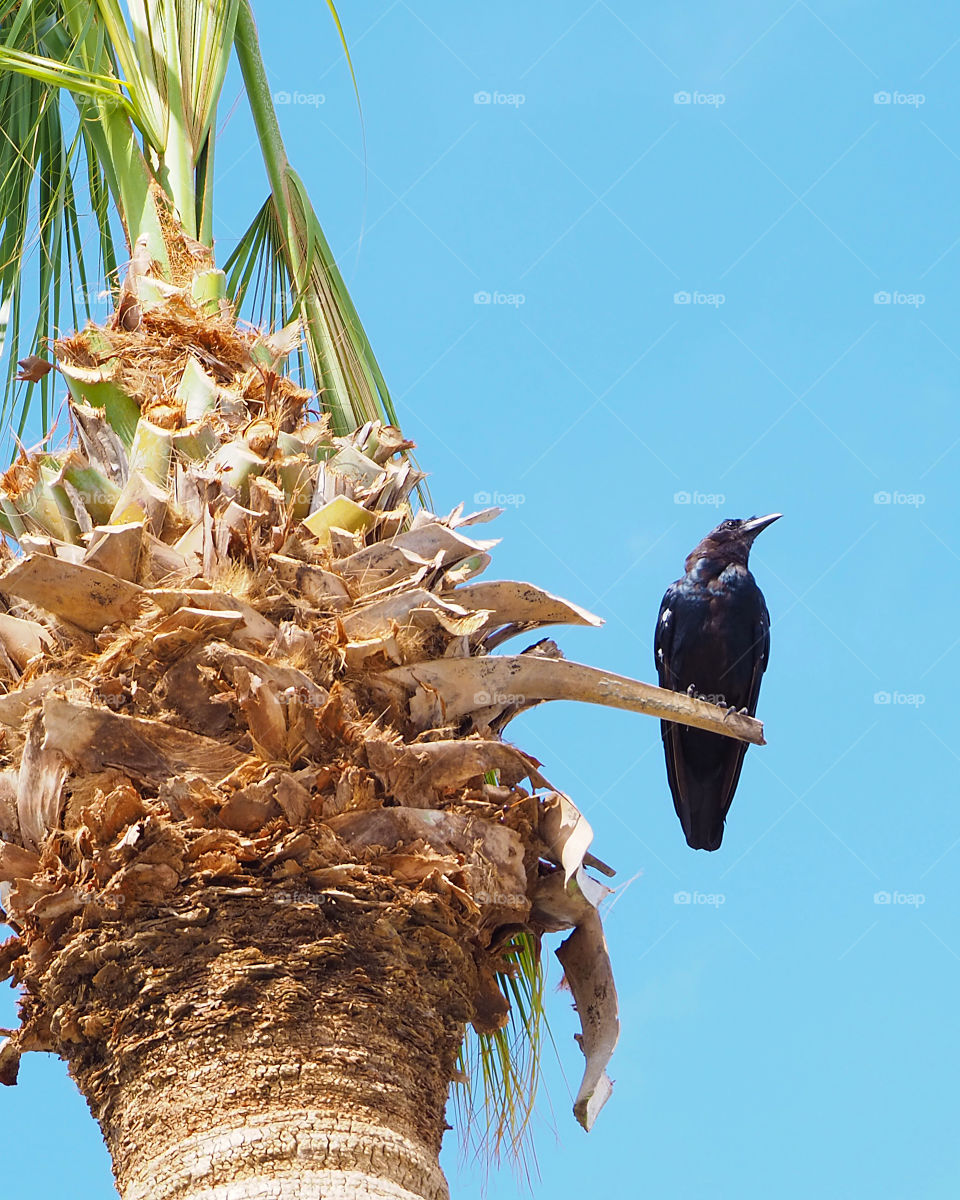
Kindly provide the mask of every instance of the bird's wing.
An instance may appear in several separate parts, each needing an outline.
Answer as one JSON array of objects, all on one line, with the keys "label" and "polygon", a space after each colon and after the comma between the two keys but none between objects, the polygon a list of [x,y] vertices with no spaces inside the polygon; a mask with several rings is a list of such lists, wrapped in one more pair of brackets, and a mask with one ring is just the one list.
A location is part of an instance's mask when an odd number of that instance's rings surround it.
[{"label": "bird's wing", "polygon": [[[676,582],[668,588],[663,598],[658,616],[654,639],[654,657],[660,686],[677,691],[681,686],[673,664],[673,649],[678,610],[683,607],[684,595]],[[686,784],[683,776],[683,761],[679,743],[681,727],[675,722],[661,721],[661,734],[664,747],[668,781],[678,815],[686,828],[686,814],[681,812],[681,798]]]},{"label": "bird's wing", "polygon": [[[759,604],[754,630],[754,646],[758,648],[754,658],[746,707],[751,716],[755,717],[762,677],[768,663],[770,644],[770,626],[768,610],[762,595],[758,590]],[[724,820],[730,808],[738,784],[747,747],[746,743],[733,743],[720,787],[721,808]]]},{"label": "bird's wing", "polygon": [[763,596],[758,590],[759,607],[754,628],[754,645],[760,649],[755,658],[750,683],[749,696],[746,706],[750,715],[755,717],[762,677],[768,664],[770,648],[770,623],[769,614]]},{"label": "bird's wing", "polygon": [[654,658],[660,686],[676,690],[676,685],[671,666],[671,654],[678,596],[675,584],[669,587],[664,596],[659,610],[654,640]]}]

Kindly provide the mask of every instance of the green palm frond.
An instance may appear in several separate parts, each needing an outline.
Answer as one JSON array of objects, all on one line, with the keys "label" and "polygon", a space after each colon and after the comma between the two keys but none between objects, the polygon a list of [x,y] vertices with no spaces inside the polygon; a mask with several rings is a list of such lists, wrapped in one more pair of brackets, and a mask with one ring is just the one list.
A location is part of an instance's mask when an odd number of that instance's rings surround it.
[{"label": "green palm frond", "polygon": [[[8,311],[5,380],[0,421],[5,426],[13,411],[15,363],[19,355],[39,351],[68,322],[75,326],[90,314],[98,289],[90,284],[116,269],[117,252],[110,195],[119,189],[117,165],[110,152],[120,150],[123,121],[130,128],[129,105],[111,68],[109,53],[88,19],[81,20],[76,5],[44,1],[8,3],[0,7],[0,303]],[[150,185],[146,166],[141,157],[139,188],[135,179],[137,162],[131,127],[123,192],[128,201],[121,211],[145,204]],[[44,429],[50,425],[51,376],[41,380],[38,390]],[[84,235],[85,210],[92,211],[96,237],[93,257]],[[18,434],[25,424],[32,393],[25,394],[16,417]],[[35,306],[36,318],[29,330],[24,328],[24,312]],[[73,96],[72,111],[61,102],[64,95]],[[109,123],[97,118],[109,109]],[[36,274],[26,272],[30,263],[36,263]]]},{"label": "green palm frond", "polygon": [[202,230],[204,212],[212,207],[209,163],[201,173],[197,169],[202,157],[212,153],[211,131],[230,56],[240,0],[128,0],[128,20],[117,0],[100,0],[98,6],[102,23],[134,102],[138,124],[156,160],[158,178],[169,196],[182,227],[190,237],[197,238]]},{"label": "green palm frond", "polygon": [[[88,279],[112,279],[122,255],[116,240],[122,226],[128,250],[143,236],[151,259],[169,280],[173,272],[165,233],[174,223],[188,237],[212,247],[214,131],[217,110],[231,54],[237,53],[271,191],[230,261],[234,301],[244,303],[249,280],[264,271],[289,311],[302,319],[307,373],[338,433],[347,433],[373,419],[397,422],[387,387],[305,188],[287,158],[260,53],[250,0],[0,0],[0,305],[7,305],[6,384],[0,418],[5,424],[14,408],[14,364],[19,356],[37,352],[69,320],[75,324],[90,314]],[[49,423],[50,380],[39,387],[44,425]],[[22,429],[32,390],[19,396],[17,418]],[[23,327],[23,313],[36,307],[39,319],[31,329]],[[342,41],[343,33],[334,5],[327,1]],[[39,271],[27,278],[27,266],[36,259]],[[88,246],[84,232],[92,225],[96,235]]]},{"label": "green palm frond", "polygon": [[[14,42],[37,46],[36,27],[25,24],[22,9],[8,27],[5,21],[11,6],[0,16],[0,206],[0,305],[5,307],[11,351],[6,364],[5,402],[0,410],[0,420],[5,425],[9,418],[16,361],[22,341],[21,326],[24,311],[25,263],[31,256],[38,264],[29,294],[37,309],[27,348],[34,351],[57,332],[65,302],[73,323],[89,311],[90,258],[83,240],[75,177],[85,175],[89,187],[103,192],[103,168],[90,138],[66,129],[55,90],[49,83],[19,69],[21,62],[41,57],[27,52],[16,58]],[[114,263],[113,240],[108,218],[101,205],[100,254],[102,263]],[[49,423],[51,386],[47,377],[39,388],[44,427]],[[16,66],[5,69],[9,54],[15,54]],[[18,432],[22,431],[26,413],[20,413]]]},{"label": "green palm frond", "polygon": [[[306,190],[287,158],[259,46],[249,0],[241,0],[236,36],[236,50],[271,190],[272,221],[263,220],[263,209],[254,219],[226,265],[236,281],[266,272],[276,276],[285,295],[289,291],[291,308],[301,315],[312,372],[336,432],[345,433],[367,420],[380,418],[396,424],[396,416],[385,382]],[[234,298],[242,302],[244,291]]]}]

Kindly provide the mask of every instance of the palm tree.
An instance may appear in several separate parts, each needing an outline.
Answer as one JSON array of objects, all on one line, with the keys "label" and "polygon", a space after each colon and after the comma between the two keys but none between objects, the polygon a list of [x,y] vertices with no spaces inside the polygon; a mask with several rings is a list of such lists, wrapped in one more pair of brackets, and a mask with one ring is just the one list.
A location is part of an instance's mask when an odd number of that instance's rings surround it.
[{"label": "palm tree", "polygon": [[[573,930],[558,952],[582,1019],[585,1071],[574,1113],[588,1129],[611,1088],[604,1069],[617,1039],[616,997],[596,905],[607,891],[586,870],[610,871],[589,854],[590,826],[531,758],[501,737],[511,717],[544,699],[586,699],[762,742],[759,723],[670,692],[564,660],[554,642],[539,641],[520,654],[492,653],[512,637],[553,623],[599,624],[593,615],[528,583],[480,580],[494,543],[476,530],[496,512],[431,514],[374,357],[305,191],[286,157],[246,0],[29,0],[0,0],[0,315],[23,388],[7,392],[20,431],[36,394],[46,437],[36,450],[20,450],[0,485],[4,570],[0,580],[0,726],[0,899],[14,934],[0,949],[0,966],[21,985],[21,1027],[0,1046],[0,1081],[13,1084],[22,1052],[47,1049],[63,1057],[103,1131],[123,1198],[210,1195],[444,1197],[447,1188],[437,1162],[451,1080],[493,1111],[495,1136],[518,1135],[533,1098],[543,933]],[[215,113],[231,53],[237,55],[271,191],[224,269],[216,267],[212,238]],[[100,271],[115,281],[112,316],[73,334]],[[66,387],[69,434],[56,445],[52,403],[58,377]],[[237,324],[256,291],[271,298],[260,330]],[[91,263],[80,220],[92,212],[99,262]],[[39,250],[39,278],[27,278],[31,230]],[[300,382],[283,371],[291,354],[303,359]]]}]

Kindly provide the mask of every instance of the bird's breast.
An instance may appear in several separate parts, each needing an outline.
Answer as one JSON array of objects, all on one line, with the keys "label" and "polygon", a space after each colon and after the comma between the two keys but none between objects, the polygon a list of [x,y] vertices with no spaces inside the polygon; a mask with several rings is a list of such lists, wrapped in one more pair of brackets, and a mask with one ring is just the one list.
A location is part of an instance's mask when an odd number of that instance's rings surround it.
[{"label": "bird's breast", "polygon": [[758,647],[758,605],[762,603],[752,578],[732,572],[724,582],[720,576],[714,582],[697,581],[682,587],[682,604],[671,604],[673,631],[670,666],[680,691],[693,685],[699,693],[724,703],[740,707],[748,703]]}]

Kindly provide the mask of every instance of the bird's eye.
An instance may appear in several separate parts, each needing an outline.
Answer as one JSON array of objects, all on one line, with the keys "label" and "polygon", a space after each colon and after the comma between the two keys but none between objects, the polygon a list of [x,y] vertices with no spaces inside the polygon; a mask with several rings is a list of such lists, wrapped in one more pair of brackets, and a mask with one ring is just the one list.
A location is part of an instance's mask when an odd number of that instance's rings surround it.
[{"label": "bird's eye", "polygon": [[733,520],[724,520],[721,525],[720,528],[727,531],[735,529],[737,525],[737,522]]}]

